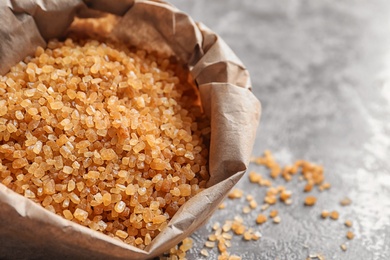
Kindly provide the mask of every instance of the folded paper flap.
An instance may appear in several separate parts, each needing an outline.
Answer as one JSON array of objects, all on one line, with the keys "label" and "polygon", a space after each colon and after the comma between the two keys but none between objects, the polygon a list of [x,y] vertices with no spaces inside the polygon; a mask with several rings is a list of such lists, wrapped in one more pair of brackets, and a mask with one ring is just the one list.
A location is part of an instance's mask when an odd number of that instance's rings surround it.
[{"label": "folded paper flap", "polygon": [[[198,85],[214,82],[224,82],[250,89],[251,85],[249,74],[242,62],[227,45],[223,39],[218,36],[202,23],[196,23],[201,32],[203,37],[202,47],[205,54],[197,63],[191,71],[193,77],[197,79]],[[211,75],[215,78],[209,76]]]},{"label": "folded paper flap", "polygon": [[[34,22],[33,18],[23,13],[15,15],[9,7],[3,3],[4,4],[0,4],[0,76],[4,74],[9,70],[9,68],[30,54],[34,52],[36,47],[40,45],[43,46],[46,44]],[[1,26],[2,25],[13,25],[11,26]]]},{"label": "folded paper flap", "polygon": [[[112,1],[106,0],[88,1],[74,0],[70,1],[62,0],[45,1],[37,0],[25,1],[8,0],[6,5],[0,4],[0,21],[0,74],[3,74],[26,56],[33,53],[37,46],[44,46],[46,37],[61,37],[76,14],[82,12],[88,15],[88,7],[98,10],[103,10],[122,15],[112,32],[111,37],[122,42],[151,50],[164,52],[164,54],[174,54],[183,62],[187,64],[198,85],[204,110],[210,119],[212,128],[209,164],[210,178],[207,189],[199,193],[184,204],[169,222],[168,227],[159,234],[145,250],[141,250],[79,225],[68,221],[47,211],[38,205],[0,185],[0,204],[8,206],[0,209],[0,220],[13,216],[14,226],[8,219],[8,226],[0,226],[0,241],[5,240],[17,226],[22,226],[36,232],[47,244],[46,249],[69,258],[93,257],[97,259],[109,258],[126,259],[144,259],[159,255],[189,235],[205,221],[244,173],[250,157],[260,114],[260,104],[250,90],[251,85],[249,75],[245,67],[221,38],[201,23],[196,24],[190,17],[171,5],[161,1],[134,1],[130,0]],[[24,240],[23,249],[17,256],[31,256],[32,249],[37,249],[37,244],[32,241],[30,247],[23,237],[12,236],[11,241]],[[7,254],[0,250],[0,257]],[[17,18],[17,13],[25,15]],[[10,8],[15,9],[13,14]]]},{"label": "folded paper flap", "polygon": [[[174,7],[161,2],[137,1],[129,11],[124,16],[113,32],[114,37],[120,41],[130,45],[137,46],[150,50],[158,51],[169,55],[173,54],[183,62],[187,64],[190,60],[194,60],[194,54],[199,54],[195,51],[201,41],[202,37],[200,32],[191,18]],[[135,30],[138,33],[134,34]],[[195,55],[199,57],[200,55]]]},{"label": "folded paper flap", "polygon": [[241,88],[231,84],[223,83],[211,83],[198,86],[206,114],[211,117],[211,128],[210,161],[209,170],[210,168],[210,179],[208,185],[211,186],[229,177],[236,172],[246,170],[251,151],[255,138],[257,125],[260,115],[260,104],[256,98],[249,89]]},{"label": "folded paper flap", "polygon": [[206,26],[202,23],[200,22],[195,23],[200,30],[202,34],[202,48],[204,52],[208,52],[208,51],[214,44],[219,36],[217,35],[213,32]]},{"label": "folded paper flap", "polygon": [[[82,1],[78,0],[58,1],[53,1],[51,5],[47,5],[42,1],[24,1],[8,0],[8,5],[11,10],[17,15],[19,13],[24,13],[29,15],[34,18],[35,23],[39,31],[41,36],[46,40],[60,36],[70,25],[76,12],[80,8],[85,7]],[[61,17],[61,19],[57,18]]]},{"label": "folded paper flap", "polygon": [[[221,61],[219,62],[211,63],[197,74],[196,79],[197,84],[200,85],[208,83],[216,82],[225,83],[227,82],[243,88],[251,88],[251,84],[249,78],[249,74],[247,70],[242,68],[238,65],[229,61]],[[229,73],[225,72],[229,71]]]}]

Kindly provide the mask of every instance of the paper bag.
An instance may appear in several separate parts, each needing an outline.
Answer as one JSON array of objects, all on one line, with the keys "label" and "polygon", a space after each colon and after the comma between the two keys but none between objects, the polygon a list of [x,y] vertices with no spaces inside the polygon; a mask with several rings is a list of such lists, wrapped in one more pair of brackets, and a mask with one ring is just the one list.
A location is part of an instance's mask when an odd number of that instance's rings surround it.
[{"label": "paper bag", "polygon": [[260,115],[260,103],[252,93],[249,75],[242,63],[220,37],[202,24],[194,22],[190,17],[173,6],[163,1],[99,0],[94,1],[68,0],[43,1],[39,0],[7,0],[0,3],[0,74],[4,75],[11,67],[33,53],[38,46],[44,47],[50,38],[64,38],[75,17],[103,16],[104,12],[114,14],[116,18],[108,37],[130,45],[174,55],[187,66],[199,89],[203,108],[211,123],[211,140],[209,150],[209,166],[210,178],[206,189],[192,198],[183,205],[170,221],[168,227],[159,234],[144,251],[67,220],[48,211],[39,205],[0,184],[0,259],[146,259],[161,255],[193,232],[208,219],[229,191],[239,180],[247,168],[255,138]]}]

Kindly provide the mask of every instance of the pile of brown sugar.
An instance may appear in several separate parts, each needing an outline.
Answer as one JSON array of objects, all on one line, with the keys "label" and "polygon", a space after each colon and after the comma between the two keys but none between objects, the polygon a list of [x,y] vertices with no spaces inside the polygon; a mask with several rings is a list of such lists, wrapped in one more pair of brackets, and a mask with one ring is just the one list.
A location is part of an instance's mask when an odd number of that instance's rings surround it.
[{"label": "pile of brown sugar", "polygon": [[93,40],[74,41],[68,39],[64,42],[50,41],[46,50],[38,47],[34,57],[29,57],[16,65],[4,76],[0,76],[0,181],[9,188],[40,204],[46,209],[67,219],[101,232],[142,249],[163,229],[182,204],[203,189],[208,179],[208,146],[206,141],[209,137],[210,127],[202,111],[195,89],[188,81],[188,72],[179,73],[178,65],[166,58],[147,53],[141,50],[132,50],[117,44],[103,43]]}]

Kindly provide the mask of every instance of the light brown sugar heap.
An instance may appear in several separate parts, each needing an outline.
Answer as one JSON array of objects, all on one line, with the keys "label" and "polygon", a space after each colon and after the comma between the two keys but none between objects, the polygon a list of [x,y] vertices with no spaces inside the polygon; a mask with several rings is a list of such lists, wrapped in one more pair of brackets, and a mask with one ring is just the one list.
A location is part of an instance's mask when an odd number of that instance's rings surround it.
[{"label": "light brown sugar heap", "polygon": [[195,89],[188,81],[188,73],[180,72],[179,66],[162,57],[158,57],[141,50],[130,50],[122,46],[90,40],[77,43],[69,39],[64,42],[50,41],[46,50],[38,48],[33,58],[29,57],[12,68],[8,74],[0,77],[0,180],[7,187],[40,204],[47,209],[70,220],[143,249],[163,229],[182,204],[203,189],[208,178],[207,161],[208,153],[206,141],[210,132],[209,124],[202,113]]}]

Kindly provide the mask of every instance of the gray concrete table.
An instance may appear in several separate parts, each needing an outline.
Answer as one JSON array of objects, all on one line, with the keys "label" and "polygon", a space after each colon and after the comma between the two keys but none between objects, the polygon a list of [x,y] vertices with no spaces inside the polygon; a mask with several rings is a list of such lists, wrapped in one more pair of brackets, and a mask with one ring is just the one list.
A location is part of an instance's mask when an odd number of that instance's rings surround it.
[{"label": "gray concrete table", "polygon": [[[297,159],[303,158],[324,165],[326,178],[332,185],[331,191],[325,193],[313,192],[319,199],[315,207],[303,207],[303,183],[295,181],[285,185],[294,192],[292,206],[277,205],[282,221],[278,226],[270,223],[260,227],[263,237],[257,242],[246,242],[236,237],[229,251],[246,259],[305,259],[311,254],[321,254],[327,259],[390,259],[390,55],[390,4],[389,0],[313,1],[296,0],[284,1],[250,0],[173,0],[174,4],[191,15],[196,21],[201,21],[222,36],[244,63],[251,73],[254,93],[262,101],[263,113],[254,149],[254,155],[261,155],[265,149],[270,149],[280,163],[290,163]],[[214,222],[224,220],[241,213],[242,204],[231,201],[228,209],[217,211],[208,224],[194,234],[195,245],[189,254],[189,259],[201,259],[200,251]],[[238,186],[257,198],[263,198],[265,190],[250,183],[245,175]],[[337,210],[341,213],[339,221],[323,220],[319,216],[322,209]],[[352,229],[356,236],[354,240],[346,242],[345,236],[347,229],[343,224],[344,219],[350,219],[355,223]],[[260,210],[256,210],[243,218],[245,222],[257,228],[253,220]],[[347,196],[354,202],[348,207],[341,207],[338,201]],[[266,174],[265,168],[251,164],[250,169]],[[216,259],[217,249],[210,251],[210,259]],[[345,253],[339,247],[345,241],[348,249]]]}]

